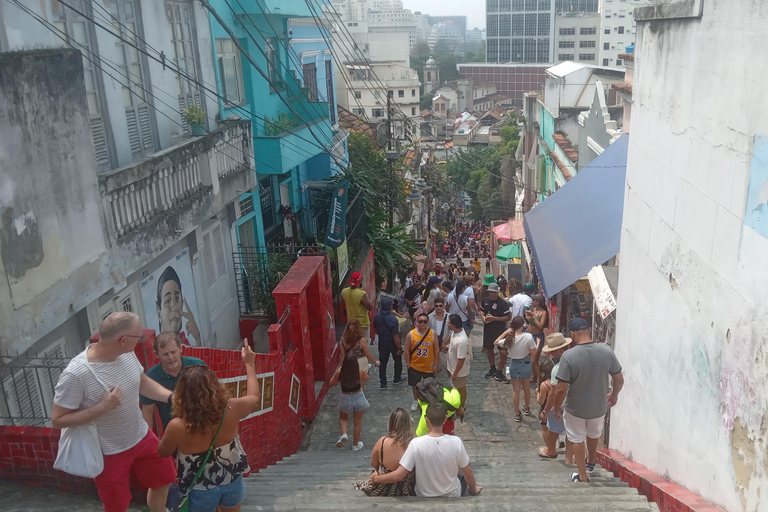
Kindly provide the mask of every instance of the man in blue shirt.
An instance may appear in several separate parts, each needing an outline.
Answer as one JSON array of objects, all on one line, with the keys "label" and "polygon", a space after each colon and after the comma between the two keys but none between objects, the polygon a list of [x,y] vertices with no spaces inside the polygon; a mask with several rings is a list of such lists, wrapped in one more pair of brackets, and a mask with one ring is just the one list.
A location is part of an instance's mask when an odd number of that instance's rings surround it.
[{"label": "man in blue shirt", "polygon": [[379,354],[380,364],[379,368],[381,389],[387,389],[387,377],[386,370],[390,355],[393,357],[395,369],[394,372],[394,384],[399,384],[407,380],[402,377],[401,341],[398,318],[392,313],[393,303],[393,299],[385,296],[382,299],[379,311],[374,318],[373,324],[379,339]]},{"label": "man in blue shirt", "polygon": [[[206,366],[205,362],[198,358],[181,355],[182,351],[182,342],[177,334],[169,331],[159,334],[154,341],[154,350],[161,362],[149,369],[146,373],[148,377],[157,382],[167,389],[174,391],[182,369],[189,366]],[[141,395],[140,400],[142,407],[142,414],[151,430],[156,409],[158,410],[164,431],[173,416],[171,406],[171,397],[165,404]]]}]

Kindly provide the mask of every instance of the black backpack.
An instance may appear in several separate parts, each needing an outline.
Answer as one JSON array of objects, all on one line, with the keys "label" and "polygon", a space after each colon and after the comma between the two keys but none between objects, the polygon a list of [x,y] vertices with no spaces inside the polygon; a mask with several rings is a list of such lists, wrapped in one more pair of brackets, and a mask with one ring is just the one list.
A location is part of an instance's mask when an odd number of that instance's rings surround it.
[{"label": "black backpack", "polygon": [[442,385],[433,377],[428,377],[421,380],[416,386],[417,395],[419,400],[429,403],[429,404],[441,402],[445,405],[448,412],[453,413],[458,409],[444,399],[444,393],[447,388]]}]

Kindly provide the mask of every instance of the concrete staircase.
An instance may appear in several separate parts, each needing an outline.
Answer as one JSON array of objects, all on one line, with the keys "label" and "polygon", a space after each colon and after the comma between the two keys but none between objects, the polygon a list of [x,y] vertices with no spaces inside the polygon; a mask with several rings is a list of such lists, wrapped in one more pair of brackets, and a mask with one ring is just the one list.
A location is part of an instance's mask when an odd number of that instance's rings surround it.
[{"label": "concrete staircase", "polygon": [[[542,444],[538,421],[535,416],[525,417],[522,423],[513,422],[512,386],[482,378],[487,370],[484,354],[479,351],[480,339],[475,333],[473,337],[474,357],[468,387],[468,413],[463,424],[457,423],[456,434],[463,439],[478,483],[484,487],[480,496],[457,499],[391,498],[370,498],[353,488],[352,483],[366,481],[370,473],[370,448],[385,431],[389,413],[396,407],[409,407],[412,400],[411,391],[406,384],[386,390],[379,390],[378,374],[374,368],[365,392],[372,406],[364,417],[362,439],[366,447],[358,452],[351,451],[351,424],[350,441],[343,450],[333,446],[338,436],[338,414],[335,409],[339,391],[336,387],[329,394],[316,421],[308,448],[246,479],[247,493],[242,505],[242,511],[301,511],[305,512],[339,510],[444,510],[451,506],[463,511],[499,511],[573,512],[589,511],[624,512],[659,511],[658,507],[598,466],[587,484],[573,484],[569,478],[576,466],[565,466],[563,450],[557,460],[538,458],[537,450]],[[533,389],[531,410],[538,410]],[[449,381],[442,370],[443,381]],[[390,381],[393,373],[390,362]]]}]

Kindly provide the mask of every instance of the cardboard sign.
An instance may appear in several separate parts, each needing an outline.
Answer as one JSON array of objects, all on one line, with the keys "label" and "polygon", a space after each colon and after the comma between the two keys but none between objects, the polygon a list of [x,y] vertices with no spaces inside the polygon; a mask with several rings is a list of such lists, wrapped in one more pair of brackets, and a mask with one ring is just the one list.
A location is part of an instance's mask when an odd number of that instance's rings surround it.
[{"label": "cardboard sign", "polygon": [[594,299],[597,306],[597,312],[601,318],[605,318],[617,308],[617,303],[604,272],[602,266],[596,266],[587,274]]}]

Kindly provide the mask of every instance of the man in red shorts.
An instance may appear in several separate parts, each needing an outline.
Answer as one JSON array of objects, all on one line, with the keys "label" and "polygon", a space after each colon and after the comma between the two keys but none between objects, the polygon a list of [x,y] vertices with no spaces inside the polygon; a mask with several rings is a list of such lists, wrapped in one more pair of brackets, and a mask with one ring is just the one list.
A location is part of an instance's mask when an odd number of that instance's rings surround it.
[{"label": "man in red shorts", "polygon": [[123,311],[109,315],[102,323],[99,330],[100,340],[72,359],[57,382],[50,423],[56,428],[73,427],[93,422],[96,426],[104,461],[104,471],[94,479],[105,512],[125,512],[131,502],[130,473],[133,472],[142,484],[148,486],[147,503],[152,512],[164,512],[169,487],[176,479],[176,471],[171,458],[161,458],[158,454],[158,438],[148,427],[141,414],[139,406],[139,393],[154,400],[170,403],[172,393],[145,375],[133,351],[136,345],[143,340],[142,329],[138,316]]}]

